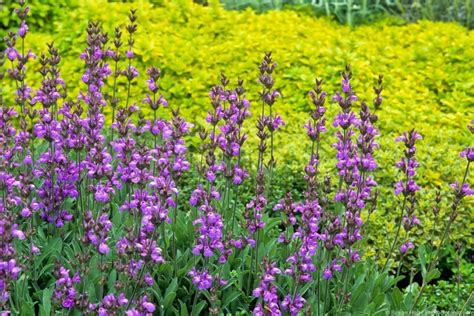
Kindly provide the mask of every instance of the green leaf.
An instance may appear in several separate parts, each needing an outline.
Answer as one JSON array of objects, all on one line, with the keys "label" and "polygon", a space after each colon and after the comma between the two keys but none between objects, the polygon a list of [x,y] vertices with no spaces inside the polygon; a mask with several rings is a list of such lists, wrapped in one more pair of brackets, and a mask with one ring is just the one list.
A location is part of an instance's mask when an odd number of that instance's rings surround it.
[{"label": "green leaf", "polygon": [[186,304],[185,304],[180,300],[179,299],[180,309],[180,316],[189,316],[188,310]]},{"label": "green leaf", "polygon": [[207,303],[206,301],[202,301],[197,304],[196,305],[192,311],[192,314],[193,316],[197,316],[201,315],[201,311],[206,307]]},{"label": "green leaf", "polygon": [[165,295],[165,296],[163,305],[165,309],[171,306],[174,301],[175,297],[176,299],[176,294],[175,292],[171,292]]},{"label": "green leaf", "polygon": [[165,308],[171,306],[176,296],[176,291],[178,282],[177,278],[174,278],[166,290],[164,297],[164,300],[163,304]]},{"label": "green leaf", "polygon": [[42,303],[40,307],[40,315],[44,315],[47,316],[51,315],[51,300],[52,294],[54,289],[52,287],[43,290],[42,301]]},{"label": "green leaf", "polygon": [[[368,302],[368,297],[366,293],[364,292],[360,295],[359,295],[357,299],[353,301],[352,306],[354,311],[363,311],[366,309]],[[363,313],[366,314],[368,313]]]},{"label": "green leaf", "polygon": [[40,277],[44,275],[47,271],[51,271],[53,268],[55,264],[53,263],[47,263],[49,264],[45,264],[40,271],[38,277]]},{"label": "green leaf", "polygon": [[389,282],[385,283],[382,287],[382,291],[385,292],[389,290],[391,288],[401,280],[405,278],[405,276],[399,276],[395,278],[389,280]]},{"label": "green leaf", "polygon": [[28,316],[36,314],[35,313],[34,306],[33,302],[29,301],[23,301],[21,304],[20,311],[20,315]]},{"label": "green leaf", "polygon": [[355,290],[353,291],[352,296],[352,302],[354,302],[353,306],[356,305],[357,302],[363,294],[365,290],[366,287],[365,284],[361,283],[363,284],[359,284]]},{"label": "green leaf", "polygon": [[52,239],[44,249],[43,249],[39,259],[40,262],[43,262],[43,260],[48,259],[48,260],[54,257],[53,253],[54,254],[56,254],[61,252],[63,243],[61,238],[57,236],[57,238]]},{"label": "green leaf", "polygon": [[108,277],[108,281],[107,283],[109,290],[113,289],[116,281],[117,279],[117,273],[115,269],[113,269],[110,273]]},{"label": "green leaf", "polygon": [[428,283],[434,279],[439,278],[441,274],[439,270],[437,269],[435,269],[431,271],[426,275],[426,282]]},{"label": "green leaf", "polygon": [[242,295],[241,292],[233,291],[234,292],[230,292],[230,294],[225,296],[225,297],[223,300],[222,307],[223,309],[227,308],[230,304]]},{"label": "green leaf", "polygon": [[418,256],[420,261],[421,269],[422,276],[424,277],[426,273],[426,253],[425,248],[423,245],[418,248]]}]

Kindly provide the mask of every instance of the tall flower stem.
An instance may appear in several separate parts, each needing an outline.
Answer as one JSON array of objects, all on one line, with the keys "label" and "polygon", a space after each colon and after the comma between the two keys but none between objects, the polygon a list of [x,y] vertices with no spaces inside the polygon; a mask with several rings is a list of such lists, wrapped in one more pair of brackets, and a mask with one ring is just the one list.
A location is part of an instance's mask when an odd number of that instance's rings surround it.
[{"label": "tall flower stem", "polygon": [[176,205],[174,208],[172,224],[172,232],[173,230],[172,239],[172,246],[173,258],[174,274],[176,277],[177,273],[177,248],[176,237],[176,233],[177,225],[176,227],[177,222],[178,206],[179,201],[178,196],[176,193],[175,200]]},{"label": "tall flower stem", "polygon": [[113,126],[115,121],[115,114],[117,103],[116,95],[117,89],[117,83],[118,73],[117,75],[118,67],[118,47],[115,53],[116,54],[115,59],[114,71],[113,76],[114,74],[113,90],[113,94],[111,102],[112,108],[112,114],[111,131],[111,135],[110,142],[114,141],[114,130]]},{"label": "tall flower stem", "polygon": [[[400,263],[397,269],[396,275],[395,278],[398,278],[399,274],[400,276],[401,269],[403,265],[403,261],[405,257],[405,252],[402,252],[400,256],[400,261],[399,261]],[[406,235],[406,240],[409,240],[409,235],[410,231],[408,231]]]},{"label": "tall flower stem", "polygon": [[[394,190],[396,195],[403,194],[404,198],[400,212],[400,217],[397,226],[395,238],[391,246],[382,270],[385,272],[391,257],[398,241],[402,224],[404,219],[403,215],[405,211],[406,203],[409,202],[413,205],[416,198],[416,192],[420,190],[420,188],[415,182],[416,170],[419,166],[415,156],[416,152],[416,148],[415,144],[417,140],[423,138],[417,132],[417,131],[413,129],[394,139],[398,142],[402,141],[405,147],[404,156],[394,165],[404,173],[405,179],[395,183]],[[413,217],[407,220],[412,221]],[[409,208],[408,213],[411,214]]]},{"label": "tall flower stem", "polygon": [[[462,189],[466,181],[471,161],[468,161],[461,184],[459,187],[452,205],[452,208],[449,219],[444,231],[438,247],[435,255],[433,259],[430,263],[425,276],[429,275],[437,263],[445,241],[448,236],[451,226],[454,221],[456,212],[459,205],[459,203],[464,196],[462,194]],[[426,277],[423,280],[422,285],[418,294],[410,310],[410,316],[414,311],[419,302],[428,283]]]},{"label": "tall flower stem", "polygon": [[385,262],[383,266],[382,271],[385,271],[389,261],[392,255],[398,241],[399,235],[400,233],[403,220],[403,216],[406,204],[407,198],[407,196],[404,196],[404,198],[401,209],[399,219],[397,224],[397,228],[394,241],[391,245],[390,249]]},{"label": "tall flower stem", "polygon": [[[127,305],[127,309],[129,308],[130,304],[132,304],[139,286],[143,277],[143,275],[146,269],[148,262],[146,261],[141,268],[139,274],[132,291],[132,294]],[[150,240],[150,245],[147,254],[148,258],[151,254],[153,243],[156,237],[157,229],[156,227],[153,232],[152,236]]]}]

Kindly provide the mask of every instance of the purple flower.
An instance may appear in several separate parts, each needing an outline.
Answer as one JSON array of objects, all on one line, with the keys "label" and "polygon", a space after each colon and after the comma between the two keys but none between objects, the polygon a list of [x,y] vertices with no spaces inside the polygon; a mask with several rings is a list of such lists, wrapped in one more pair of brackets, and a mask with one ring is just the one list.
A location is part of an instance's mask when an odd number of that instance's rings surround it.
[{"label": "purple flower", "polygon": [[272,122],[272,129],[275,130],[279,129],[279,127],[284,126],[285,126],[285,123],[279,115],[275,115]]},{"label": "purple flower", "polygon": [[14,61],[15,60],[19,57],[19,53],[18,52],[15,48],[11,47],[9,47],[5,50],[5,54],[10,61]]},{"label": "purple flower", "polygon": [[400,181],[395,184],[395,194],[398,195],[402,193],[406,196],[412,196],[421,188],[415,183],[414,178],[416,174],[416,169],[419,165],[415,157],[416,149],[415,145],[415,141],[422,138],[414,129],[408,132],[404,132],[402,136],[396,138],[397,141],[403,141],[407,149],[405,152],[405,157],[402,157],[400,161],[396,163],[396,167],[406,174],[406,181]]},{"label": "purple flower", "polygon": [[62,306],[67,309],[70,309],[74,307],[77,292],[76,291],[74,285],[75,284],[80,282],[80,276],[76,273],[71,279],[69,272],[69,270],[63,267],[59,267],[59,269],[55,271],[57,278],[55,285],[54,294],[54,299],[61,301]]},{"label": "purple flower", "polygon": [[14,224],[11,228],[11,234],[13,237],[17,237],[19,240],[23,240],[25,239],[25,235],[24,235],[23,231],[19,230],[17,224]]},{"label": "purple flower", "polygon": [[299,312],[303,307],[306,302],[306,301],[302,296],[298,294],[293,297],[292,297],[289,293],[281,303],[283,310],[288,310],[292,316],[297,316]]},{"label": "purple flower", "polygon": [[253,296],[258,298],[261,297],[263,298],[263,306],[259,304],[254,308],[253,313],[255,315],[264,315],[262,310],[267,310],[273,315],[282,315],[279,306],[279,301],[278,297],[275,277],[279,274],[281,274],[281,270],[277,268],[275,263],[264,262],[264,273],[261,279],[258,287],[253,290]]},{"label": "purple flower", "polygon": [[27,33],[29,28],[28,27],[28,26],[24,20],[21,23],[21,24],[18,30],[18,35],[23,38],[25,37]]},{"label": "purple flower", "polygon": [[105,188],[101,187],[103,186],[98,186],[95,193],[95,197],[96,201],[104,203],[107,203],[109,200],[109,196],[107,192],[105,192]]},{"label": "purple flower", "polygon": [[100,245],[99,243],[98,249],[99,253],[103,255],[108,254],[109,250],[109,248],[107,244],[105,243],[101,243]]},{"label": "purple flower", "polygon": [[332,278],[332,273],[330,269],[328,268],[326,268],[323,273],[323,278],[327,280]]},{"label": "purple flower", "polygon": [[465,183],[461,185],[456,181],[450,185],[455,191],[457,191],[461,198],[467,196],[473,196],[474,194],[474,189],[470,188],[469,184],[467,183]]},{"label": "purple flower", "polygon": [[36,246],[33,244],[31,246],[31,253],[32,253],[36,255],[40,253],[40,249]]},{"label": "purple flower", "polygon": [[401,253],[404,254],[409,250],[412,249],[414,249],[414,246],[412,242],[408,241],[407,242],[401,245],[400,250]]},{"label": "purple flower", "polygon": [[473,162],[474,160],[474,147],[467,147],[465,150],[461,151],[460,156],[462,158],[466,158],[469,162]]},{"label": "purple flower", "polygon": [[212,281],[213,279],[211,275],[209,274],[207,270],[205,270],[199,271],[194,268],[187,274],[192,278],[192,283],[197,286],[197,288],[201,291],[210,289],[212,285]]}]

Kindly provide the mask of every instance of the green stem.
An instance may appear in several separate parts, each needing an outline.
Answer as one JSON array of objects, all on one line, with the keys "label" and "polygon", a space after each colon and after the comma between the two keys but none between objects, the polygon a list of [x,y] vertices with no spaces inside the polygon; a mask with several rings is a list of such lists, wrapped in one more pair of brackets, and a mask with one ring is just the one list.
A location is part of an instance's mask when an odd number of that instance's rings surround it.
[{"label": "green stem", "polygon": [[239,187],[240,189],[239,185],[235,190],[235,198],[233,206],[232,215],[232,222],[231,229],[232,233],[234,233],[235,225],[236,212],[237,204],[237,198],[239,195]]},{"label": "green stem", "polygon": [[407,199],[407,196],[405,195],[403,203],[401,209],[400,213],[400,217],[397,225],[397,229],[396,233],[395,238],[391,246],[385,262],[383,267],[382,271],[386,271],[385,270],[391,257],[397,242],[398,242],[399,235],[401,228],[403,219],[403,215]]},{"label": "green stem", "polygon": [[471,306],[471,302],[473,298],[474,292],[474,291],[471,291],[471,292],[468,298],[462,308],[459,314],[460,315],[464,315],[464,312],[468,306]]},{"label": "green stem", "polygon": [[[117,80],[118,76],[117,75],[118,63],[118,59],[115,61],[114,72],[113,94],[112,99],[112,115],[111,134],[111,141],[115,140],[114,139],[114,128],[112,127],[115,121],[115,109],[117,104],[115,103],[117,88],[116,89],[117,84]],[[118,58],[118,48],[116,51],[116,58]],[[112,153],[113,155],[113,150]]]},{"label": "green stem", "polygon": [[457,308],[459,311],[460,305],[460,285],[461,276],[460,265],[460,260],[459,251],[457,254],[457,281],[456,279],[457,287]]},{"label": "green stem", "polygon": [[[327,304],[327,302],[329,291],[329,279],[326,279],[325,282],[325,293],[323,305],[323,314],[325,313],[327,308],[330,304]],[[331,263],[332,257],[332,251],[331,249],[327,255],[327,259],[328,259],[324,265],[325,266],[327,266],[330,261]],[[323,268],[322,266],[321,269]]]},{"label": "green stem", "polygon": [[197,303],[198,298],[200,294],[200,293],[197,289],[194,296],[194,297],[191,313],[191,315],[195,316],[195,307]]},{"label": "green stem", "polygon": [[[144,266],[140,269],[139,276],[132,291],[132,294],[128,303],[127,306],[126,310],[128,310],[133,301],[134,298],[138,289],[138,286],[141,282],[143,275],[144,272],[146,268],[148,261],[147,261],[142,265]],[[155,230],[153,232],[150,244],[148,251],[147,257],[149,257],[151,253],[151,250],[153,242],[156,237],[156,234],[157,230],[155,227]]]},{"label": "green stem", "polygon": [[172,231],[173,229],[172,242],[173,259],[174,269],[174,274],[176,277],[177,273],[177,254],[176,235],[176,227],[178,208],[178,196],[176,193],[176,206],[174,209],[173,220],[172,226],[173,225]]},{"label": "green stem", "polygon": [[317,315],[319,316],[321,315],[320,306],[321,295],[320,294],[320,277],[318,273],[317,280]]},{"label": "green stem", "polygon": [[[400,261],[397,269],[396,277],[397,279],[400,273],[401,269],[401,268],[403,264],[403,262],[405,255],[404,253],[401,253],[400,257]],[[407,235],[406,238],[407,242],[409,239],[409,230],[406,235]]]},{"label": "green stem", "polygon": [[[126,96],[126,108],[128,108],[130,96],[131,84],[131,79],[130,77],[126,78],[128,79],[127,98]],[[128,58],[128,68],[129,76],[131,73],[131,58]],[[132,34],[130,32],[129,41],[131,43],[132,38]],[[132,50],[132,45],[130,44],[130,50]]]},{"label": "green stem", "polygon": [[250,266],[247,283],[247,295],[250,295],[251,291],[251,282],[253,270],[253,266],[255,251],[255,249],[252,249],[251,257],[250,262]]},{"label": "green stem", "polygon": [[[428,275],[431,271],[439,258],[440,253],[444,242],[449,232],[452,223],[454,219],[453,215],[454,215],[457,210],[457,208],[461,199],[460,197],[456,197],[454,202],[448,223],[445,229],[441,240],[434,258],[430,263],[426,275]],[[410,315],[412,314],[416,307],[427,285],[426,277],[423,280],[422,286],[415,301],[410,310]],[[466,168],[464,173],[463,180],[458,190],[462,190],[462,186],[463,186],[466,180],[469,171],[470,161],[467,162]],[[459,195],[459,191],[455,193]]]}]

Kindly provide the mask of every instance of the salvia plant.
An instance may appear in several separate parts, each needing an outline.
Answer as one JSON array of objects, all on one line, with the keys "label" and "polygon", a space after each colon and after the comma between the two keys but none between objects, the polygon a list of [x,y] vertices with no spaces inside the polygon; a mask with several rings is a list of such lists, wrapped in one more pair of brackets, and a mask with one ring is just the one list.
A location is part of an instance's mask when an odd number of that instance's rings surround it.
[{"label": "salvia plant", "polygon": [[[161,70],[152,66],[141,75],[134,65],[134,42],[138,27],[136,10],[131,10],[124,30],[117,27],[112,38],[102,30],[100,23],[90,22],[87,29],[87,45],[79,57],[84,66],[79,95],[70,95],[60,72],[61,59],[58,49],[51,42],[39,56],[27,49],[29,7],[21,0],[15,12],[20,21],[20,29],[5,36],[6,49],[2,54],[2,61],[8,69],[0,80],[12,80],[16,88],[13,105],[0,101],[0,315],[152,315],[247,314],[264,315],[383,314],[424,310],[424,292],[428,284],[440,275],[437,267],[453,224],[460,213],[463,198],[474,193],[469,186],[469,168],[474,159],[474,147],[466,147],[460,155],[465,166],[464,177],[451,184],[452,200],[443,202],[438,192],[433,209],[437,214],[443,205],[450,205],[444,232],[436,248],[420,245],[410,233],[413,227],[424,224],[419,221],[416,146],[423,137],[415,130],[408,131],[396,139],[404,149],[395,167],[400,171],[393,190],[400,200],[395,236],[387,236],[391,245],[382,265],[365,255],[364,230],[377,206],[379,191],[375,175],[379,133],[377,112],[382,106],[383,76],[379,76],[375,85],[373,105],[360,101],[352,85],[353,73],[348,65],[341,73],[340,89],[330,97],[319,78],[308,95],[312,109],[304,126],[310,146],[309,158],[304,170],[304,192],[289,192],[277,198],[272,190],[273,181],[278,175],[274,149],[280,130],[286,124],[273,107],[281,95],[275,87],[277,65],[271,53],[266,53],[259,67],[259,101],[251,104],[242,78],[234,83],[223,74],[209,93],[209,109],[204,125],[197,129],[180,116],[179,106],[169,103],[160,86]],[[329,130],[335,130],[334,153],[337,162],[332,176],[320,171],[320,161],[325,159],[320,143],[330,139]],[[255,116],[258,159],[252,163],[244,155],[251,115]],[[28,85],[28,68],[38,62],[42,86],[34,88]],[[196,131],[202,144],[197,152],[189,153],[185,140]],[[130,90],[144,80],[149,92],[136,100]],[[409,287],[399,289],[399,281],[407,276],[402,267],[407,261],[412,270]],[[328,105],[339,109],[334,119],[325,116]],[[413,274],[421,275],[420,284],[414,280]]]}]

